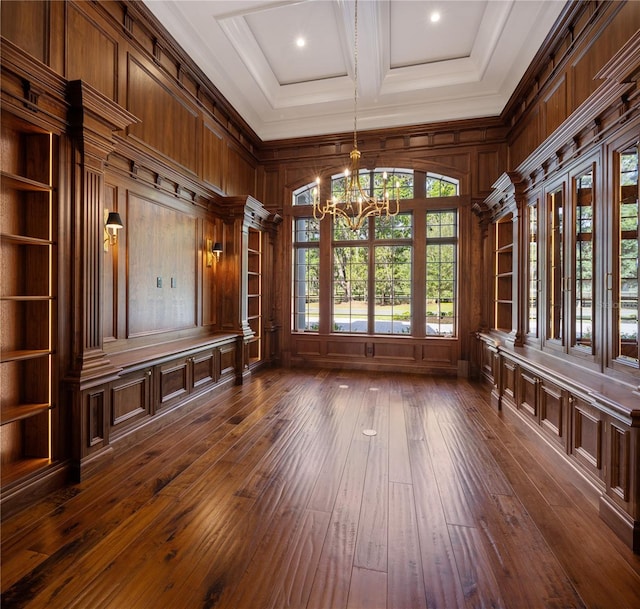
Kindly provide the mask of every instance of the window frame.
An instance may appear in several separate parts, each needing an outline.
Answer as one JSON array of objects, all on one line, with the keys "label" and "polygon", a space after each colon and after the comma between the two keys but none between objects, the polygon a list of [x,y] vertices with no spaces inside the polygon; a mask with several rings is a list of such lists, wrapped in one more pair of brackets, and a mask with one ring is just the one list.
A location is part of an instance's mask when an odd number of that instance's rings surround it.
[{"label": "window frame", "polygon": [[[571,224],[570,240],[567,246],[568,279],[571,283],[568,292],[569,301],[568,306],[567,334],[569,347],[573,354],[582,357],[593,358],[596,352],[597,344],[596,315],[598,304],[596,289],[596,271],[595,267],[597,238],[596,231],[599,219],[597,209],[598,204],[597,175],[597,165],[594,160],[571,174],[571,196],[568,220]],[[577,322],[578,312],[577,308],[578,290],[578,241],[579,237],[576,223],[579,219],[578,214],[579,203],[578,180],[591,173],[591,230],[589,239],[591,243],[591,340],[589,345],[578,343]]]},{"label": "window frame", "polygon": [[[620,320],[622,283],[620,261],[621,236],[622,230],[620,209],[622,202],[621,156],[626,150],[635,147],[638,152],[638,161],[640,165],[640,147],[637,138],[615,146],[612,150],[612,164],[613,204],[611,208],[613,229],[609,255],[611,261],[609,267],[610,279],[610,295],[608,299],[608,307],[609,313],[607,321],[611,328],[611,338],[608,346],[610,354],[610,366],[621,372],[633,374],[640,378],[640,361],[633,362],[633,358],[621,356]],[[640,315],[640,303],[636,297],[637,302],[636,311],[636,344],[640,339],[639,333]],[[640,176],[636,172],[636,208],[640,195]],[[637,247],[640,248],[640,225],[635,229]],[[640,280],[640,269],[638,269],[636,281]],[[636,215],[640,217],[640,210],[636,210]],[[636,220],[639,225],[640,220]]]},{"label": "window frame", "polygon": [[[461,292],[466,293],[466,288],[460,285],[458,278],[459,270],[468,250],[460,239],[462,231],[462,216],[467,227],[469,221],[470,205],[469,195],[461,195],[445,197],[425,197],[424,186],[428,172],[424,170],[412,170],[414,177],[414,199],[400,199],[400,213],[411,213],[414,219],[413,224],[411,287],[412,291],[410,320],[411,330],[410,334],[365,332],[353,335],[362,337],[371,336],[380,339],[408,339],[459,340],[461,319],[459,311]],[[455,251],[456,262],[455,271],[454,312],[455,318],[453,335],[426,335],[426,292],[425,271],[426,256],[425,225],[427,211],[451,211],[456,211],[458,238]],[[349,333],[332,331],[333,318],[333,232],[332,228],[333,218],[326,216],[320,223],[320,318],[318,336],[349,337]],[[310,190],[318,185],[314,182],[292,191],[291,204],[287,209],[292,221],[304,217],[312,217],[312,204],[294,205],[294,195],[306,188]],[[319,195],[320,199],[329,198],[331,181],[325,180],[320,182]],[[291,323],[290,330],[292,334],[310,334],[307,332],[294,330],[293,321],[293,310],[290,314]],[[293,308],[294,284],[294,276],[290,282],[291,293],[289,306]],[[466,182],[454,173],[451,179],[461,185]],[[372,309],[375,302],[375,287],[374,296],[369,305]],[[373,325],[374,313],[368,316]],[[295,244],[291,242],[292,257]],[[370,269],[370,275],[374,276],[375,271]]]},{"label": "window frame", "polygon": [[[413,212],[403,211],[397,215],[410,218],[411,238],[379,238],[376,234],[376,222],[386,218],[372,217],[368,218],[364,227],[350,238],[349,229],[344,229],[345,233],[336,238],[336,222],[331,222],[331,268],[332,272],[331,293],[331,333],[335,335],[346,335],[351,334],[373,336],[396,336],[411,335],[411,314],[410,319],[409,332],[377,332],[376,328],[379,320],[377,315],[376,272],[379,268],[376,263],[377,248],[386,247],[409,247],[409,263],[410,309],[413,302],[413,259],[415,223]],[[366,331],[348,330],[337,330],[336,296],[336,252],[347,248],[366,249],[366,304],[367,310]],[[352,315],[349,315],[349,327],[353,327]],[[391,329],[395,324],[393,317],[391,323]],[[398,324],[402,327],[402,323],[398,320]]]}]

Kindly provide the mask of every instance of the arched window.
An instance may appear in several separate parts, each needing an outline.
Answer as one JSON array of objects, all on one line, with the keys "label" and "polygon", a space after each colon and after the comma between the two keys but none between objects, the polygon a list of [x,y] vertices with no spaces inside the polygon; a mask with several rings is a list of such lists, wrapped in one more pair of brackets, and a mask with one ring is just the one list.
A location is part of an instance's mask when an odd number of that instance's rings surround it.
[{"label": "arched window", "polygon": [[[387,184],[394,188],[397,183],[398,187],[398,199],[410,199],[414,197],[413,180],[413,171],[408,169],[381,168],[377,168],[373,170],[360,169],[360,183],[366,195],[381,198],[383,194],[384,173],[386,172],[388,180]],[[343,173],[332,176],[331,187],[332,196],[340,197],[345,189],[345,175]],[[393,197],[394,199],[396,194],[394,189]]]},{"label": "arched window", "polygon": [[315,181],[308,184],[297,189],[293,193],[293,200],[292,204],[295,206],[313,205],[314,189],[318,188]]},{"label": "arched window", "polygon": [[[450,200],[440,208],[438,203],[415,198],[413,169],[377,168],[360,172],[362,188],[368,196],[382,197],[383,172],[387,173],[389,182],[398,185],[398,197],[401,201],[399,213],[395,216],[368,217],[361,227],[353,232],[341,219],[335,220],[328,216],[322,220],[314,219],[312,207],[318,186],[314,181],[297,189],[292,194],[292,331],[310,333],[390,335],[442,337],[457,336],[457,319],[458,203]],[[419,180],[425,178],[430,186],[427,197],[456,197],[460,183],[455,178],[418,172]],[[344,173],[331,177],[330,191],[321,195],[341,197],[345,187]],[[416,305],[415,297],[426,298],[426,302]]]},{"label": "arched window", "polygon": [[425,192],[427,198],[446,197],[459,195],[459,180],[446,176],[433,173],[427,173],[426,178]]}]

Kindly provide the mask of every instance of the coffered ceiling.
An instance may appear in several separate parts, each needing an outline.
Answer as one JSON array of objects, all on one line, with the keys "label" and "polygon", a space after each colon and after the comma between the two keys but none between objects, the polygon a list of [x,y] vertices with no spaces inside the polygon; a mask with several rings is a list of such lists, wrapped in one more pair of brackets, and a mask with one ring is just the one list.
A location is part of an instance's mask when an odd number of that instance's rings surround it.
[{"label": "coffered ceiling", "polygon": [[[146,5],[261,138],[267,140],[351,131],[356,113],[359,130],[499,115],[561,11],[565,0],[358,0],[358,81],[357,114],[354,90],[354,26],[355,4],[353,0],[145,0]],[[440,20],[431,21],[436,12]]]}]

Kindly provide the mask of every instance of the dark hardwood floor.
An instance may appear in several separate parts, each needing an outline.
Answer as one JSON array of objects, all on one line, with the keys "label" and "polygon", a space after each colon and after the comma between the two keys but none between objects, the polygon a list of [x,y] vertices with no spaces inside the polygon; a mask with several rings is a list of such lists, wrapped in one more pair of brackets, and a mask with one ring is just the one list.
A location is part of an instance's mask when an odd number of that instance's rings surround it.
[{"label": "dark hardwood floor", "polygon": [[526,430],[490,408],[487,388],[462,380],[346,372],[274,370],[257,374],[244,385],[224,390],[207,405],[196,408],[149,440],[119,452],[116,460],[84,482],[70,486],[2,522],[2,607],[153,609],[300,609],[545,608],[636,609],[640,608],[640,559],[622,544],[598,517],[596,502],[586,483],[572,484],[575,474]]}]

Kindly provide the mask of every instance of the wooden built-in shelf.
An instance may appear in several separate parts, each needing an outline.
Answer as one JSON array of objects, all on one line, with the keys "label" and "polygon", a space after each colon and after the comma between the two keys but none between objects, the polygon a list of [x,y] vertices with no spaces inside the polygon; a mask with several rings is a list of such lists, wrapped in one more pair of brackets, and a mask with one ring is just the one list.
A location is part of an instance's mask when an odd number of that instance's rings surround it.
[{"label": "wooden built-in shelf", "polygon": [[50,185],[19,175],[2,171],[0,171],[0,182],[3,187],[11,188],[17,190],[32,192],[49,192],[53,189]]},{"label": "wooden built-in shelf", "polygon": [[54,336],[56,285],[52,279],[56,277],[57,204],[54,185],[55,136],[3,111],[2,116],[2,137],[3,151],[0,174],[1,191],[0,206],[0,269],[1,283],[0,372],[2,395],[0,412],[2,460],[2,490],[30,484],[30,478],[51,463],[51,455],[56,453],[54,445],[57,434],[54,430],[51,413],[56,401]]},{"label": "wooden built-in shelf", "polygon": [[51,352],[47,349],[43,349],[41,350],[26,350],[4,351],[0,354],[0,362],[4,363],[16,361],[21,361],[38,358],[44,356],[48,356]]},{"label": "wooden built-in shelf", "polygon": [[48,246],[53,244],[53,242],[47,239],[26,236],[22,235],[6,234],[0,234],[0,239],[5,242],[22,245]]},{"label": "wooden built-in shelf", "polygon": [[511,332],[513,324],[512,314],[513,310],[513,230],[512,215],[508,214],[496,222],[494,226],[495,233],[494,252],[494,328],[506,332]]},{"label": "wooden built-in shelf", "polygon": [[50,410],[52,406],[48,403],[36,403],[32,404],[20,404],[10,407],[2,408],[0,416],[0,422],[2,425],[30,417],[41,413]]},{"label": "wooden built-in shelf", "polygon": [[0,297],[0,301],[15,302],[47,302],[51,301],[55,299],[53,296],[43,295],[2,295]]}]

